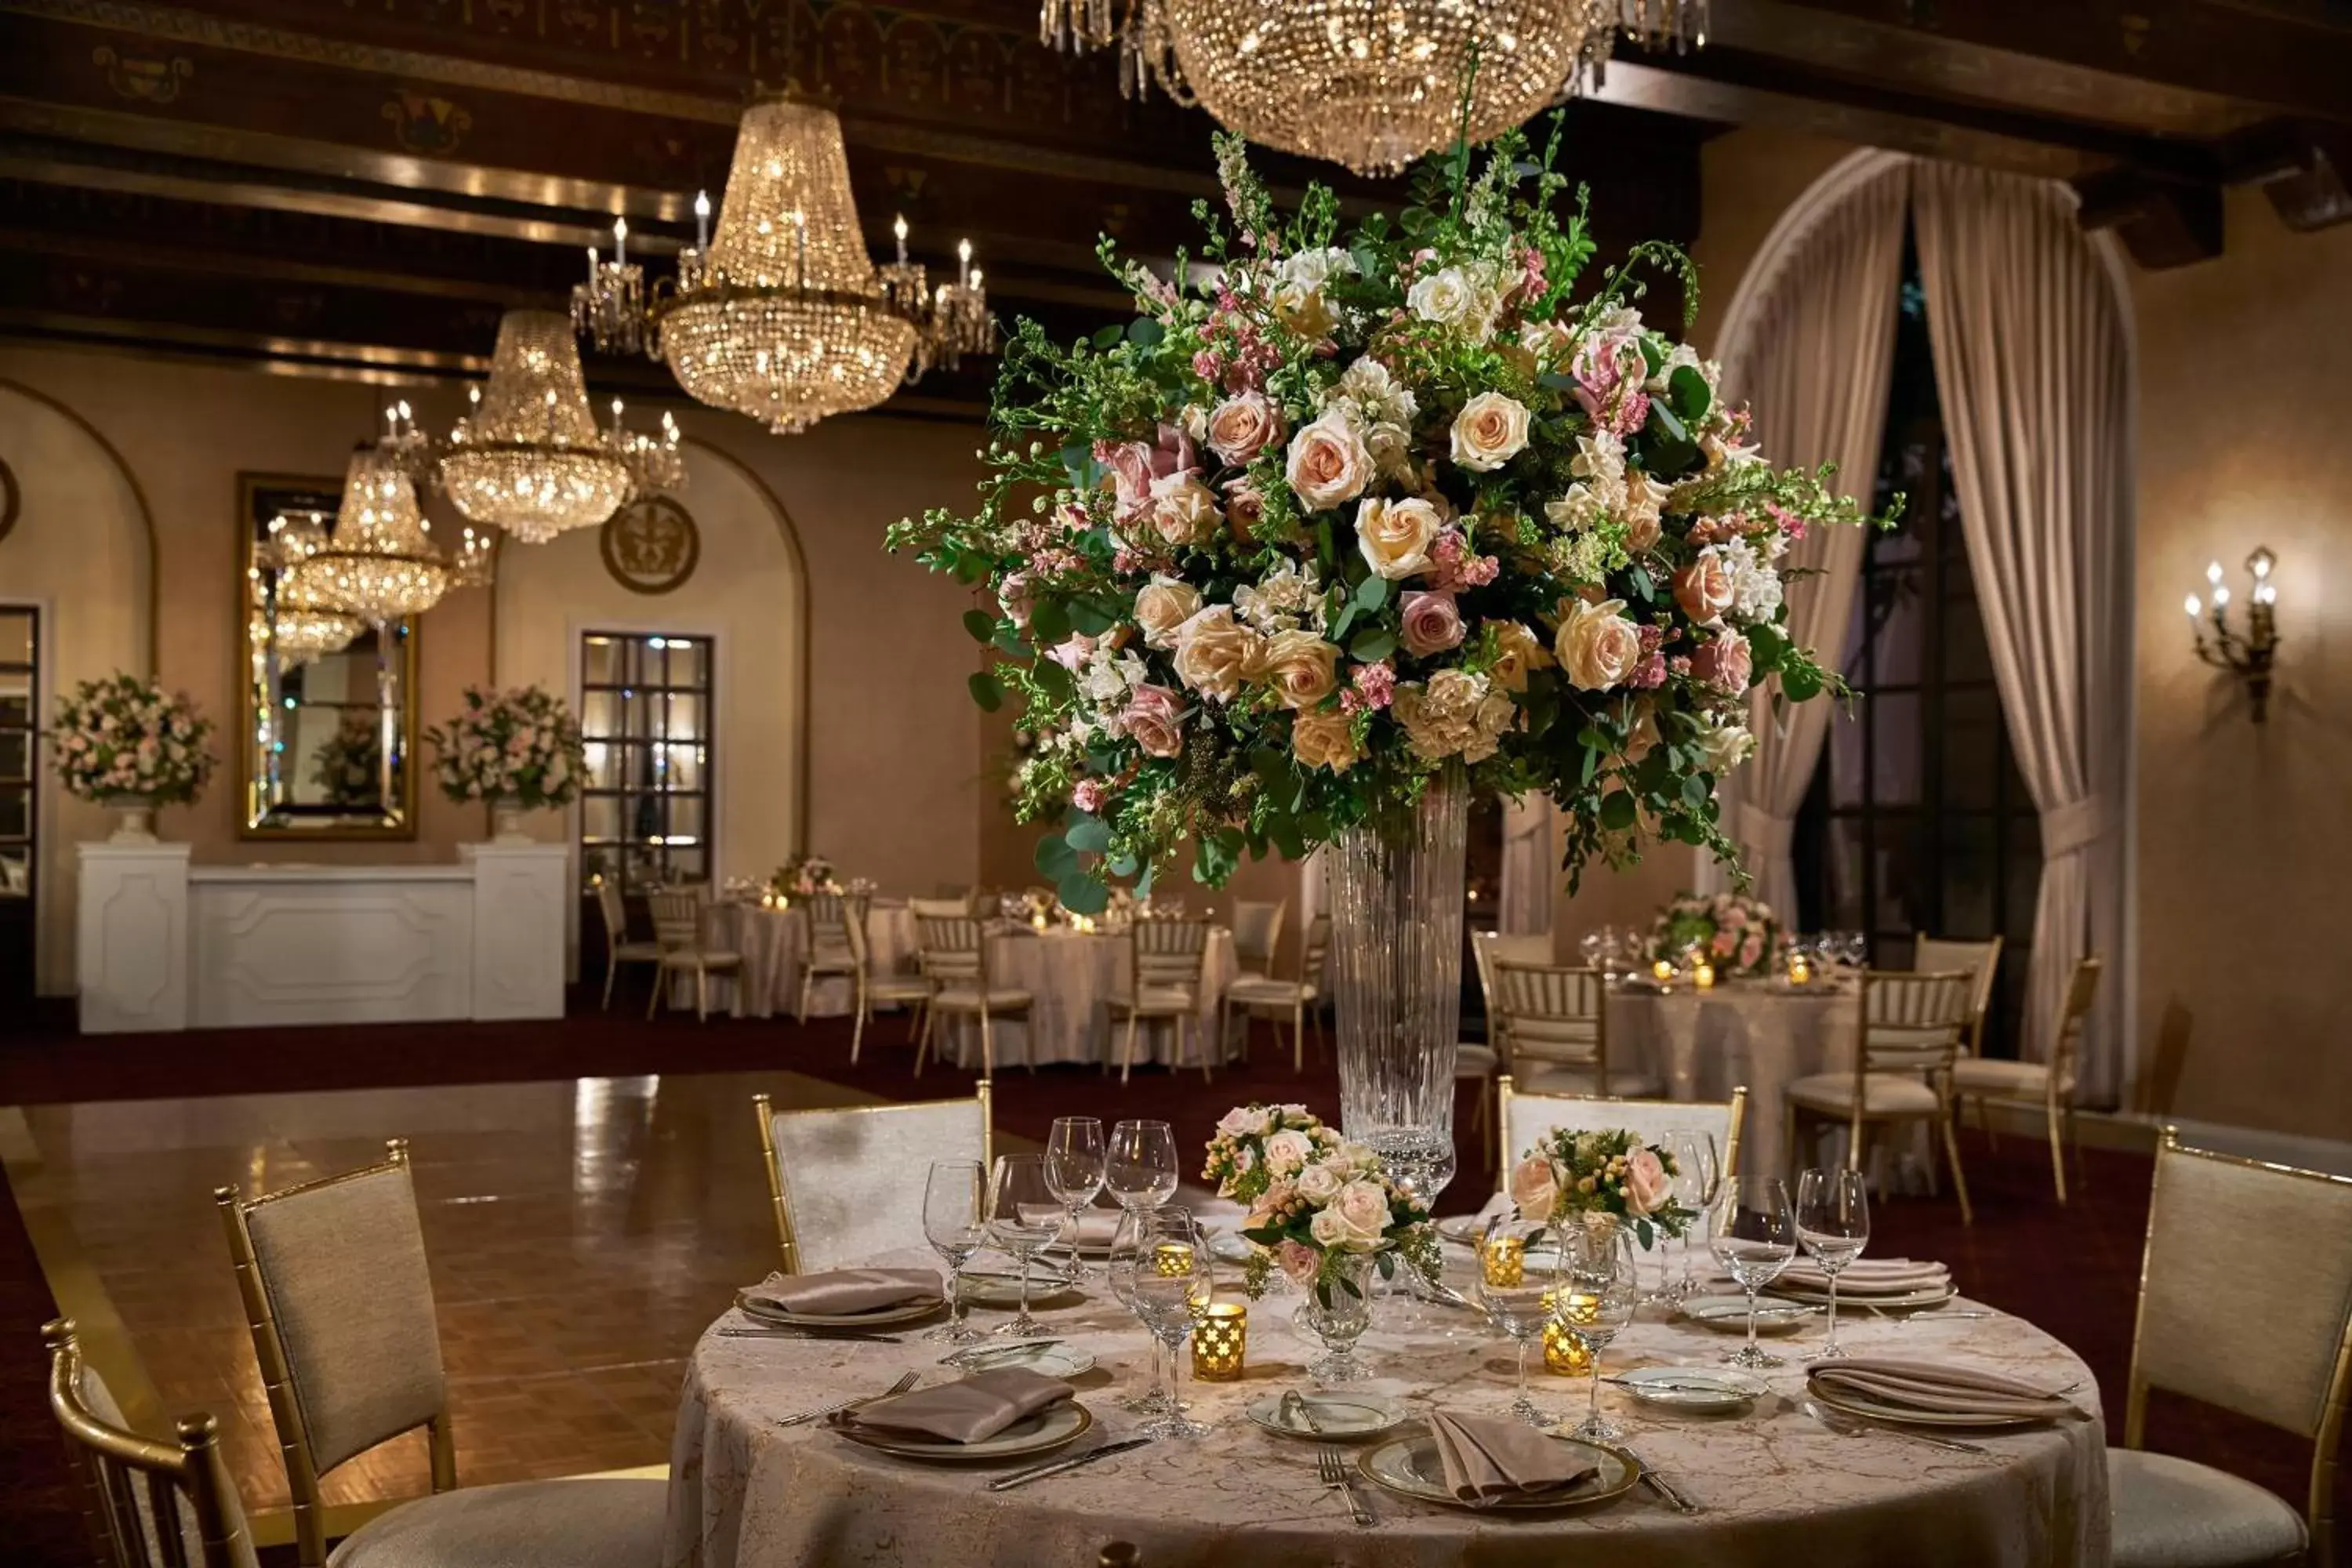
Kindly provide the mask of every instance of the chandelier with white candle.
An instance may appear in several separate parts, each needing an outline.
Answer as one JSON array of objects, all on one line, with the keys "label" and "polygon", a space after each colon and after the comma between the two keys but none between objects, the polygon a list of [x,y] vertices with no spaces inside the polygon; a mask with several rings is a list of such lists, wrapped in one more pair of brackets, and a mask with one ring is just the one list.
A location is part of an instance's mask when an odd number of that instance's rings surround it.
[{"label": "chandelier with white candle", "polygon": [[396,426],[393,439],[357,449],[351,461],[337,517],[328,538],[292,564],[280,580],[305,605],[381,626],[429,610],[453,584],[452,565],[432,541],[412,482],[405,435]]}]

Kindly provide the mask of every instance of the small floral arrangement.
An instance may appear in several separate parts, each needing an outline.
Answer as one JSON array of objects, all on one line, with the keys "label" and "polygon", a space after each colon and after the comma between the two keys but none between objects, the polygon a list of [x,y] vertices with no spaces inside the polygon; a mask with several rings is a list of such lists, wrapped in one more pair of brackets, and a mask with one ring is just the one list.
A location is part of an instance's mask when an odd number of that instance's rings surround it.
[{"label": "small floral arrangement", "polygon": [[1441,1266],[1426,1207],[1387,1175],[1370,1147],[1347,1140],[1300,1104],[1253,1104],[1230,1110],[1220,1121],[1210,1143],[1202,1179],[1216,1183],[1219,1194],[1251,1205],[1241,1233],[1255,1246],[1244,1279],[1250,1296],[1261,1296],[1276,1267],[1328,1308],[1333,1286],[1353,1292],[1356,1286],[1341,1273],[1339,1259],[1348,1255],[1371,1255],[1383,1278],[1391,1277],[1399,1256],[1434,1281]]},{"label": "small floral arrangement", "polygon": [[1629,1225],[1645,1250],[1661,1237],[1679,1238],[1697,1215],[1675,1201],[1672,1185],[1678,1170],[1673,1155],[1628,1131],[1573,1131],[1553,1128],[1528,1150],[1510,1173],[1507,1191],[1523,1221],[1561,1224],[1577,1215],[1607,1215]]},{"label": "small floral arrangement", "polygon": [[99,804],[129,797],[155,805],[193,803],[207,782],[216,762],[207,744],[213,727],[184,693],[166,693],[156,682],[119,672],[102,679],[81,682],[71,695],[59,698],[53,720],[52,765],[64,789],[76,797]]},{"label": "small floral arrangement", "polygon": [[320,744],[312,753],[310,782],[323,792],[326,803],[339,806],[375,803],[383,793],[381,733],[377,723],[364,714],[347,715],[334,734]]},{"label": "small floral arrangement", "polygon": [[1730,976],[1760,977],[1775,972],[1785,960],[1790,936],[1778,923],[1769,906],[1754,898],[1727,891],[1710,895],[1683,894],[1667,904],[1654,919],[1650,938],[1651,958],[1678,963],[1684,953],[1695,947],[1719,971]]},{"label": "small floral arrangement", "polygon": [[445,795],[456,802],[479,799],[532,809],[562,807],[578,797],[585,778],[584,749],[578,726],[563,701],[540,687],[533,686],[493,693],[470,686],[464,692],[465,708],[446,725],[427,729],[425,738],[436,751],[434,775]]},{"label": "small floral arrangement", "polygon": [[788,897],[809,897],[820,892],[841,892],[843,889],[833,863],[822,855],[796,855],[779,867],[770,879],[769,889],[772,893]]}]

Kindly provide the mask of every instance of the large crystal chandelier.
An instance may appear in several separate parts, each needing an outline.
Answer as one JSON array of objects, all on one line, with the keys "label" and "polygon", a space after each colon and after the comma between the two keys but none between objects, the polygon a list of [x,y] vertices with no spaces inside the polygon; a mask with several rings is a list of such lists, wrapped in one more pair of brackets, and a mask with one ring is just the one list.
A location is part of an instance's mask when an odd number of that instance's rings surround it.
[{"label": "large crystal chandelier", "polygon": [[1391,174],[1464,133],[1475,142],[1518,124],[1598,77],[1621,27],[1647,47],[1704,44],[1708,0],[1043,0],[1040,34],[1047,44],[1076,49],[1120,46],[1122,90],[1133,97],[1154,80],[1177,101],[1204,107],[1224,125],[1264,145],[1336,161],[1363,174]]},{"label": "large crystal chandelier", "polygon": [[429,610],[453,584],[452,565],[433,544],[410,475],[411,455],[391,441],[357,449],[350,464],[336,521],[326,540],[294,563],[282,579],[303,604],[382,626]]},{"label": "large crystal chandelier", "polygon": [[829,415],[873,407],[930,365],[990,348],[993,339],[980,278],[963,247],[955,280],[934,290],[900,247],[898,263],[877,273],[861,237],[838,118],[824,107],[787,95],[753,104],[741,122],[714,242],[708,235],[709,203],[697,198],[698,244],[681,251],[675,289],[647,291],[641,269],[626,261],[626,226],[616,223],[614,260],[590,253],[590,280],[573,291],[573,322],[604,352],[646,352],[666,362],[687,392],[703,403],[752,416],[778,433],[798,433]]},{"label": "large crystal chandelier", "polygon": [[472,411],[454,426],[439,464],[440,481],[458,510],[473,522],[504,529],[526,543],[542,542],[567,530],[599,526],[635,494],[677,482],[677,426],[665,414],[663,439],[630,435],[623,426],[616,399],[612,426],[598,430],[590,408],[579,354],[568,318],[554,312],[513,310],[501,319],[487,389],[474,389]]},{"label": "large crystal chandelier", "polygon": [[364,629],[360,619],[317,604],[309,589],[294,581],[294,567],[326,543],[329,520],[320,512],[288,511],[272,518],[254,568],[254,596],[249,630],[249,647],[274,656],[285,668],[299,668],[346,647]]}]

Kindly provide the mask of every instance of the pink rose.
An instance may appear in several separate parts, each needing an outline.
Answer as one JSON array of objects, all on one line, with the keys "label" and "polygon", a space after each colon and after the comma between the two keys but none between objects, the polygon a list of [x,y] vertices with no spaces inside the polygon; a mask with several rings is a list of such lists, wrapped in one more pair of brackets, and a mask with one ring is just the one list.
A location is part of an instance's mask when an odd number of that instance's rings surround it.
[{"label": "pink rose", "polygon": [[1319,1270],[1320,1256],[1315,1249],[1295,1240],[1284,1239],[1275,1248],[1275,1260],[1285,1275],[1302,1287],[1311,1283]]},{"label": "pink rose", "polygon": [[1226,463],[1237,466],[1245,464],[1269,445],[1282,438],[1284,432],[1280,413],[1261,391],[1247,390],[1224,401],[1210,414],[1206,427],[1206,442]]},{"label": "pink rose", "polygon": [[1072,637],[1046,650],[1048,658],[1073,674],[1079,671],[1097,646],[1096,638],[1081,633],[1073,633]]},{"label": "pink rose", "polygon": [[1717,930],[1711,940],[1710,946],[1713,955],[1719,958],[1729,958],[1737,949],[1738,939],[1737,933],[1726,926]]},{"label": "pink rose", "polygon": [[1735,631],[1726,630],[1696,647],[1690,658],[1690,672],[1692,678],[1728,696],[1738,696],[1748,690],[1752,672],[1752,651],[1746,637]]},{"label": "pink rose", "polygon": [[1657,1154],[1647,1146],[1637,1146],[1628,1153],[1623,1186],[1628,1209],[1637,1217],[1654,1214],[1671,1201],[1672,1182]]},{"label": "pink rose", "polygon": [[999,603],[1010,618],[1019,626],[1024,629],[1028,626],[1033,596],[1028,573],[1017,571],[1007,575],[999,590]]},{"label": "pink rose", "polygon": [[1735,589],[1728,568],[1711,549],[1704,550],[1692,563],[1678,570],[1673,577],[1673,591],[1677,604],[1693,622],[1703,626],[1719,626],[1722,615],[1735,603]]},{"label": "pink rose", "polygon": [[1760,931],[1751,931],[1741,943],[1738,961],[1741,968],[1752,970],[1757,967],[1763,956],[1764,943]]},{"label": "pink rose", "polygon": [[1523,1221],[1535,1222],[1549,1219],[1559,1194],[1558,1173],[1550,1161],[1541,1155],[1530,1155],[1512,1169],[1507,1189]]},{"label": "pink rose", "polygon": [[1076,808],[1092,815],[1098,814],[1110,798],[1109,787],[1102,781],[1095,778],[1081,778],[1073,786],[1072,804]]},{"label": "pink rose", "polygon": [[1162,758],[1173,757],[1181,751],[1181,700],[1175,692],[1161,687],[1147,684],[1135,687],[1117,725],[1148,755]]},{"label": "pink rose", "polygon": [[1461,645],[1465,629],[1453,594],[1440,591],[1413,591],[1402,595],[1401,641],[1414,657],[1426,658]]}]

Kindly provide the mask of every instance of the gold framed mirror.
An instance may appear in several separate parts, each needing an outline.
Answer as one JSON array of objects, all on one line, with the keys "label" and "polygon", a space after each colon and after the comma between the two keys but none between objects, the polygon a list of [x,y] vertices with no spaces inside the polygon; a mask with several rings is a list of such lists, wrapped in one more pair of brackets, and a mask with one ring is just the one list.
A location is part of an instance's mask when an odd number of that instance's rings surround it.
[{"label": "gold framed mirror", "polygon": [[239,476],[240,561],[236,604],[240,631],[239,837],[247,839],[412,839],[416,836],[417,616],[378,626],[303,600],[289,582],[288,567],[331,535],[341,496],[341,479],[242,472]]}]

